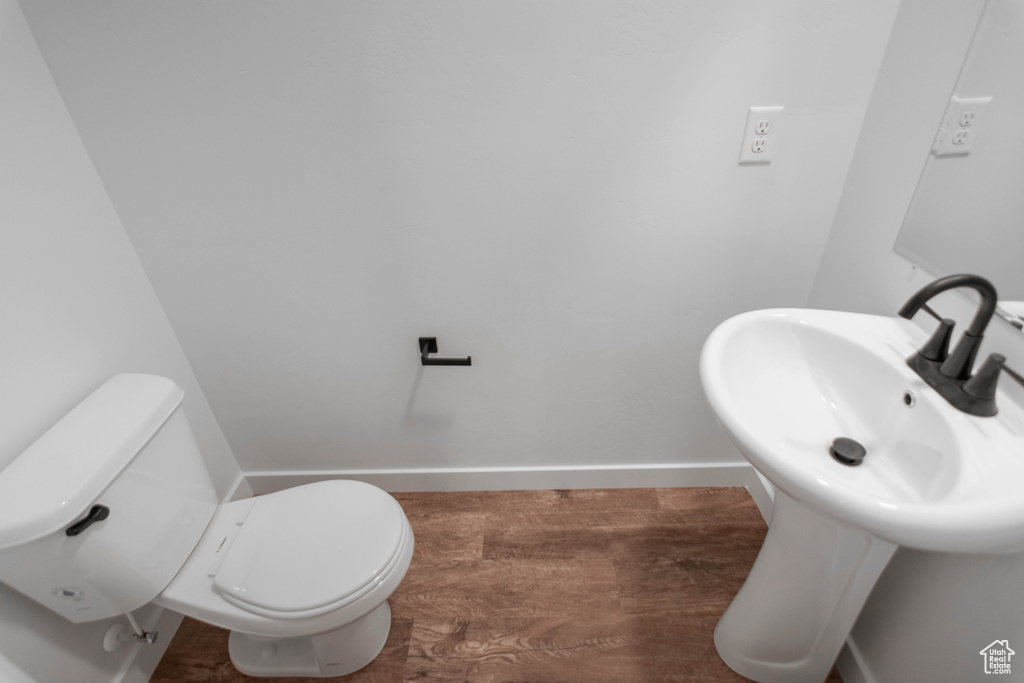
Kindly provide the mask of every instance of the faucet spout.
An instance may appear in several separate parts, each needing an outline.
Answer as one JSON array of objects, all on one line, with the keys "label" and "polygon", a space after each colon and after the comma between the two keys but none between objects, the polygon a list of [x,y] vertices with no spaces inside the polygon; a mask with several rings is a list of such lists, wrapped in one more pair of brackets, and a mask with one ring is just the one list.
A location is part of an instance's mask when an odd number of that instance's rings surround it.
[{"label": "faucet spout", "polygon": [[953,320],[940,319],[940,326],[922,349],[907,358],[907,364],[923,379],[954,407],[973,415],[990,416],[996,413],[994,396],[979,396],[977,391],[969,391],[978,382],[971,382],[972,368],[982,341],[983,334],[995,311],[997,303],[997,293],[991,282],[977,275],[961,274],[940,278],[928,284],[912,296],[897,313],[908,320],[923,308],[928,309],[927,302],[944,291],[962,287],[971,288],[978,292],[980,300],[975,316],[952,352],[947,354],[948,344],[953,325]]},{"label": "faucet spout", "polygon": [[931,298],[947,290],[964,287],[973,289],[978,292],[981,300],[976,313],[966,333],[976,337],[981,337],[996,310],[997,302],[997,293],[991,282],[980,276],[969,274],[956,274],[937,279],[923,287],[908,300],[898,312],[899,316],[910,319],[922,309]]}]

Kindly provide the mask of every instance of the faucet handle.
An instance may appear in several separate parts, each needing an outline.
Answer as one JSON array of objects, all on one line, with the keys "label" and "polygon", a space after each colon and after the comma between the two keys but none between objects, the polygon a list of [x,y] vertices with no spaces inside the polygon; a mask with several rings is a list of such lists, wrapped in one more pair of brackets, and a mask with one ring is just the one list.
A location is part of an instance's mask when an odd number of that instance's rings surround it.
[{"label": "faucet handle", "polygon": [[933,309],[927,304],[922,304],[921,309],[925,311],[929,315],[938,321],[942,322],[948,319],[940,315]]},{"label": "faucet handle", "polygon": [[919,355],[928,360],[940,362],[944,361],[948,355],[950,341],[955,323],[951,318],[939,318],[940,322],[930,338],[919,350]]},{"label": "faucet handle", "polygon": [[976,374],[963,383],[964,392],[978,399],[985,400],[994,400],[999,376],[1006,360],[1004,354],[994,353],[989,355]]},{"label": "faucet handle", "polygon": [[1008,366],[1004,364],[1002,367],[1002,370],[1018,383],[1022,386],[1024,386],[1024,376],[1018,373]]}]

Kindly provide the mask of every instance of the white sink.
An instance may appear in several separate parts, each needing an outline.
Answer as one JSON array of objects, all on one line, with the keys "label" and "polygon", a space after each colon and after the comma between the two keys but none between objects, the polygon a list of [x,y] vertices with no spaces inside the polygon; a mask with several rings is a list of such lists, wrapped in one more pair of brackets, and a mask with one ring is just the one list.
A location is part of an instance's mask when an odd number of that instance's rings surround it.
[{"label": "white sink", "polygon": [[[1000,411],[995,417],[973,417],[953,408],[904,363],[927,338],[923,331],[904,319],[820,310],[778,309],[745,313],[725,321],[707,338],[701,357],[701,375],[707,397],[726,433],[750,463],[777,487],[770,530],[748,579],[716,628],[715,641],[720,655],[735,671],[763,683],[819,683],[825,678],[872,587],[898,546],[945,552],[1002,553],[1024,550],[1024,411],[1001,392],[997,398]],[[840,463],[828,451],[836,437],[854,438],[867,452],[856,467]]]},{"label": "white sink", "polygon": [[[825,514],[897,544],[927,550],[962,552],[1014,552],[1024,549],[1024,411],[1000,393],[1000,414],[990,418],[970,416],[953,408],[912,371],[904,361],[925,341],[926,334],[906,319],[821,310],[781,309],[748,312],[725,321],[708,338],[701,357],[701,376],[708,399],[726,433],[752,465],[789,496]],[[867,455],[858,467],[843,465],[829,455],[829,446],[836,437],[851,437],[866,447]],[[913,406],[906,406],[906,392],[912,393]]]}]

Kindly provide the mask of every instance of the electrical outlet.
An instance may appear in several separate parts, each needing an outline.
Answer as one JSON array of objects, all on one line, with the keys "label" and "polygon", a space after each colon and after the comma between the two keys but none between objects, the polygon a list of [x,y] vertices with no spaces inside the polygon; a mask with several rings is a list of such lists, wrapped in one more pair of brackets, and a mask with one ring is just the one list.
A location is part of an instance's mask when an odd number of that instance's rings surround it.
[{"label": "electrical outlet", "polygon": [[987,106],[991,103],[993,97],[961,98],[955,96],[951,99],[933,145],[933,152],[936,157],[951,156],[966,156],[970,151],[982,123]]},{"label": "electrical outlet", "polygon": [[739,161],[741,165],[756,164],[769,164],[778,143],[778,126],[784,106],[772,106],[770,107],[750,107],[745,126]]}]

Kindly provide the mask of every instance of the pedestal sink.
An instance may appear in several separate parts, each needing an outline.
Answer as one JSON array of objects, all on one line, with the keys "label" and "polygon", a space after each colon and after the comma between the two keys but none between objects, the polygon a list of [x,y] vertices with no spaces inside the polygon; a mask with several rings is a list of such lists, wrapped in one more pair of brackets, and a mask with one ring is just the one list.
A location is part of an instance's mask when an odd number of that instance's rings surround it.
[{"label": "pedestal sink", "polygon": [[[965,415],[948,404],[905,364],[927,335],[909,321],[896,318],[820,310],[778,309],[745,313],[725,321],[709,336],[701,355],[701,377],[707,397],[725,432],[748,461],[777,487],[769,533],[747,580],[716,628],[715,644],[724,661],[737,672],[762,683],[819,683],[825,678],[872,588],[898,546],[943,552],[1004,553],[1024,551],[1024,410],[1000,393],[1000,414],[985,418]],[[867,452],[859,466],[845,465],[830,454],[830,446],[839,436],[858,442]]]}]

